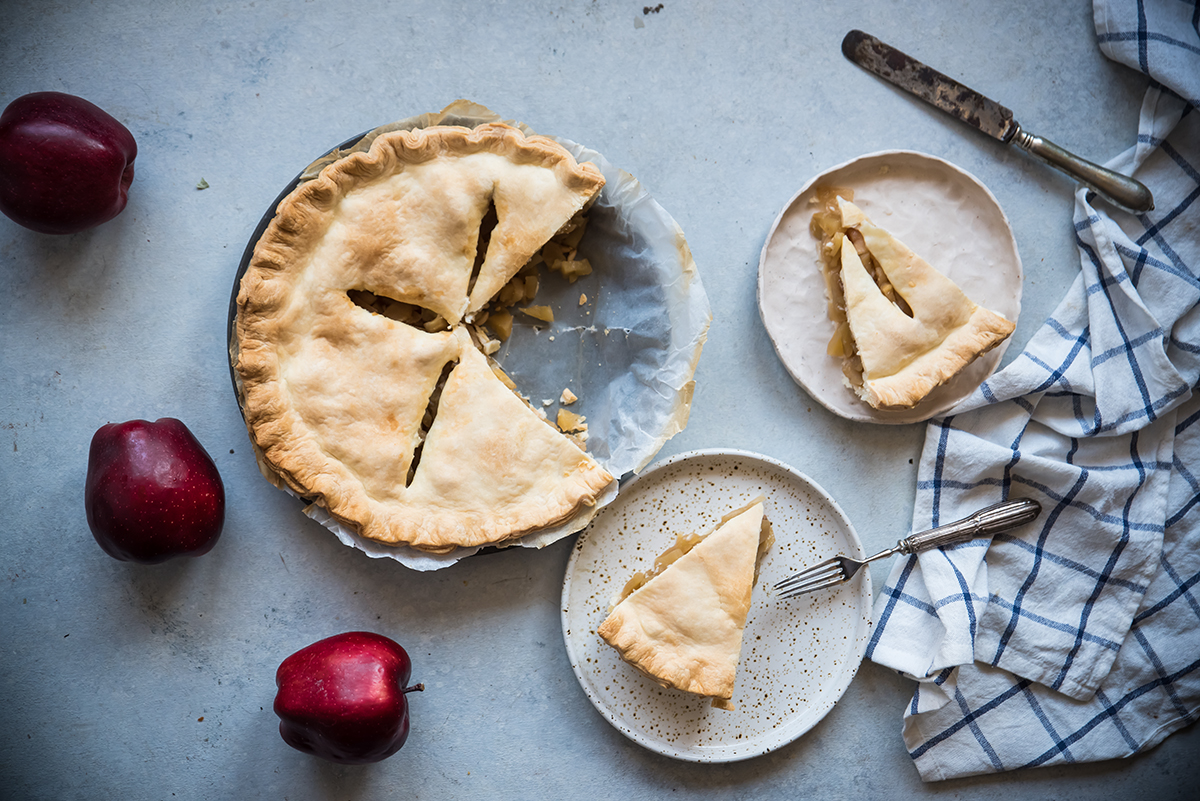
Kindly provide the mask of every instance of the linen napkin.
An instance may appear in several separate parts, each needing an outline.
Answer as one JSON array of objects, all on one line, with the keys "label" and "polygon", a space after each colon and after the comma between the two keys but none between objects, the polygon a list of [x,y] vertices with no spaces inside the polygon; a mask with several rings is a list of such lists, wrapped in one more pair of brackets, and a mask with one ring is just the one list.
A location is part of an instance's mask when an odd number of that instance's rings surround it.
[{"label": "linen napkin", "polygon": [[1143,751],[1200,717],[1200,474],[1200,184],[1200,37],[1188,4],[1167,0],[1094,0],[1097,37],[1103,53],[1152,77],[1141,111],[1137,144],[1107,165],[1143,180],[1154,193],[1156,210],[1136,215],[1117,210],[1082,187],[1077,193],[1074,220],[1082,273],[1021,354],[949,415],[929,422],[919,471],[912,530],[944,524],[1003,498],[1032,497],[1044,507],[1039,520],[1009,534],[898,560],[875,603],[875,629],[866,656],[920,681],[905,717],[903,735],[921,777],[927,781],[1041,765],[1110,759]]}]

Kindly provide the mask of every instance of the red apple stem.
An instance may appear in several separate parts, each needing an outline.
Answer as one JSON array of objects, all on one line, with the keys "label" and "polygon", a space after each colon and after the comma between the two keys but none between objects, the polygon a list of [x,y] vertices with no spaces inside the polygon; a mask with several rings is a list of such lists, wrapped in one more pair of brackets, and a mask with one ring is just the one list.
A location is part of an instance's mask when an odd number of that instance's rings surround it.
[{"label": "red apple stem", "polygon": [[403,689],[402,693],[408,693],[414,691],[424,691],[424,686],[422,682],[417,684]]}]

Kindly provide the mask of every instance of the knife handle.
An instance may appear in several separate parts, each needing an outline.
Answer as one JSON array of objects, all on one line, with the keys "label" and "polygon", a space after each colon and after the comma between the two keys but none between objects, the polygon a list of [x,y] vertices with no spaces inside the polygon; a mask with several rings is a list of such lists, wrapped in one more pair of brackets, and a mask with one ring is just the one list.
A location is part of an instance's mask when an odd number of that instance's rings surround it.
[{"label": "knife handle", "polygon": [[1120,206],[1134,212],[1144,212],[1154,209],[1152,193],[1145,185],[1136,180],[1081,158],[1048,140],[1026,132],[1018,126],[1011,140],[1029,153],[1081,182]]}]

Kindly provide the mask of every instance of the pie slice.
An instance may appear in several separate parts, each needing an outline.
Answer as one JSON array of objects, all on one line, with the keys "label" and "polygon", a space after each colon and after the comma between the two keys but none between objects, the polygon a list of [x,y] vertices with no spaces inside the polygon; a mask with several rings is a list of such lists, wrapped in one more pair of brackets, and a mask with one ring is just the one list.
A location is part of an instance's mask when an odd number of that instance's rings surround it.
[{"label": "pie slice", "polygon": [[597,632],[626,661],[665,686],[724,701],[731,699],[761,543],[769,536],[769,527],[765,525],[762,499],[728,517],[720,526],[616,604]]},{"label": "pie slice", "polygon": [[[453,326],[469,311],[481,308],[556,232],[565,227],[597,196],[605,181],[593,164],[576,162],[569,152],[548,137],[524,136],[519,130],[498,123],[471,130],[449,126],[395,132],[378,136],[367,153],[355,153],[326,167],[316,179],[302,184],[282,202],[272,225],[256,247],[254,263],[261,271],[288,265],[281,278],[301,275],[326,287],[363,290],[435,311]],[[487,237],[486,252],[479,264],[481,233]],[[484,222],[496,218],[489,237]]]},{"label": "pie slice", "polygon": [[555,141],[495,123],[477,128],[437,127],[379,135],[368,150],[335,161],[284,199],[256,246],[239,289],[233,351],[244,418],[265,471],[366,538],[436,552],[506,541],[559,524],[591,505],[613,478],[572,440],[536,414],[493,371],[468,334],[463,315],[484,305],[554,233],[569,227],[605,183],[593,164],[580,164]]},{"label": "pie slice", "polygon": [[[431,334],[414,327],[396,323],[358,307],[341,294],[344,314],[337,316],[337,326],[328,329],[328,316],[302,315],[296,320],[308,333],[280,340],[277,352],[281,382],[288,388],[289,408],[274,417],[258,415],[256,430],[258,441],[267,445],[270,462],[286,466],[283,478],[302,494],[321,496],[340,519],[363,519],[372,498],[386,497],[404,485],[421,437],[421,422],[442,371],[459,358],[461,345],[450,332]],[[267,393],[262,385],[254,385],[246,396],[248,406],[258,407]],[[292,436],[297,430],[306,432],[304,437]]]},{"label": "pie slice", "polygon": [[830,311],[835,317],[843,308],[845,324],[840,330],[842,342],[832,343],[846,360],[847,383],[867,403],[877,409],[914,407],[938,386],[950,380],[982,354],[1006,340],[1016,326],[1000,314],[975,304],[958,286],[888,232],[871,222],[856,205],[840,197],[836,198],[840,224],[824,249],[830,270],[837,269],[842,303],[830,302]]},{"label": "pie slice", "polygon": [[603,179],[590,163],[585,166],[593,170],[580,176],[572,173],[562,175],[550,170],[519,164],[515,167],[494,170],[497,176],[491,198],[497,221],[490,233],[485,257],[480,266],[469,297],[468,308],[470,312],[478,311],[521,269],[548,240],[561,230],[574,225],[578,215],[588,207],[604,183]]},{"label": "pie slice", "polygon": [[474,347],[464,327],[453,331],[460,345],[460,358],[445,383],[412,482],[399,501],[388,506],[389,525],[372,538],[389,541],[388,531],[404,532],[403,541],[428,552],[501,541],[564,521],[582,504],[590,504],[613,477],[508,388],[493,371],[485,356]]}]

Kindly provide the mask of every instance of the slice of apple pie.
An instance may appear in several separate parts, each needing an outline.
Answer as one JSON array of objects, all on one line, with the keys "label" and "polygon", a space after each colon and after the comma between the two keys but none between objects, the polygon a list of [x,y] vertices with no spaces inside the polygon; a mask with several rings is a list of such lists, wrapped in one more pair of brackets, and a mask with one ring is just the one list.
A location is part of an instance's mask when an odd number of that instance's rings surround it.
[{"label": "slice of apple pie", "polygon": [[682,537],[672,549],[658,559],[651,575],[636,574],[597,632],[625,660],[661,684],[714,699],[714,705],[729,709],[734,685],[758,558],[772,540],[764,514],[764,502],[760,499],[730,514],[713,532],[703,537]]},{"label": "slice of apple pie", "polygon": [[1000,314],[975,304],[957,285],[887,231],[871,222],[857,205],[836,195],[826,197],[826,208],[814,215],[813,230],[821,236],[830,314],[837,328],[828,353],[844,359],[843,372],[848,386],[869,405],[878,409],[914,407],[938,386],[950,380],[982,354],[1006,340],[1016,325]]}]

